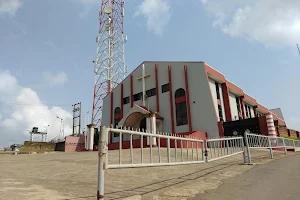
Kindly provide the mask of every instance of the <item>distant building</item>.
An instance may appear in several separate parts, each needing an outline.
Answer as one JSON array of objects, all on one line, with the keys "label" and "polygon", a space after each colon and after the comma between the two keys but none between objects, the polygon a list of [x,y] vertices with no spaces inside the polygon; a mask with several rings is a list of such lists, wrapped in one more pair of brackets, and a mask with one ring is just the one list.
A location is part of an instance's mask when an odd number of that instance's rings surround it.
[{"label": "distant building", "polygon": [[[229,81],[223,74],[214,69],[204,62],[144,62],[144,69],[142,64],[138,67],[128,76],[108,95],[104,99],[102,118],[102,125],[110,126],[110,124],[117,126],[123,126],[144,129],[148,129],[146,122],[150,112],[157,112],[157,131],[181,134],[184,133],[191,133],[197,131],[206,132],[208,137],[219,137],[235,135],[242,135],[246,129],[259,134],[268,134],[272,129],[278,135],[279,129],[283,127],[287,130],[281,111],[275,110],[270,110],[256,101],[257,100],[244,92],[243,89]],[[109,135],[109,142],[114,143],[119,141],[118,134]],[[267,123],[266,116],[269,113],[273,119],[273,124]],[[143,105],[143,79],[146,97],[145,103]]]}]

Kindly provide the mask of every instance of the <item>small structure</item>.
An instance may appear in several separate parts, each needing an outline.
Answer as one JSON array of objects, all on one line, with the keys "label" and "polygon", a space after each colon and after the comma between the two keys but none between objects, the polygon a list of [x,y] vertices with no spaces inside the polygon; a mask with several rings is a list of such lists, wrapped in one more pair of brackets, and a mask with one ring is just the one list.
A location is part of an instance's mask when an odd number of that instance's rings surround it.
[{"label": "small structure", "polygon": [[[40,132],[38,131],[38,127],[33,127],[32,131],[28,134],[30,134],[30,141],[33,142],[35,140],[37,140],[37,142],[46,142],[47,138],[47,132]],[[42,137],[39,137],[40,136]]]}]

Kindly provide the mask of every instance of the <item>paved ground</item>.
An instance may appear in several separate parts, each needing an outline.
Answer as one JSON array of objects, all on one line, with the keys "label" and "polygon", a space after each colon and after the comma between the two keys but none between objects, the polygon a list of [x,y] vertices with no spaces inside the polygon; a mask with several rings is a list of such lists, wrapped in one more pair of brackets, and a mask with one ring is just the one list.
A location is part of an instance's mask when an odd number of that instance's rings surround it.
[{"label": "paved ground", "polygon": [[[89,199],[94,200],[97,189],[97,152],[82,152],[80,153],[55,153],[23,155],[0,155],[0,200],[20,200],[58,200]],[[150,200],[174,200],[187,199],[207,190],[216,188],[220,186],[224,180],[242,173],[253,167],[248,165],[243,165],[243,159],[241,153],[239,155],[205,164],[200,164],[160,167],[143,168],[111,169],[106,170],[105,175],[105,195],[106,199],[118,199],[135,195],[141,195],[143,199]],[[253,162],[264,162],[269,161],[268,156],[268,151],[252,151]],[[109,151],[109,163],[117,163],[119,156],[117,151]],[[129,150],[123,151],[123,161],[128,163],[129,155]],[[134,149],[134,162],[138,162],[140,155],[139,151]],[[144,160],[149,160],[149,149],[144,150],[145,155]],[[284,156],[283,152],[278,152],[273,155],[277,158]],[[153,151],[154,156],[153,161],[157,161],[157,152]],[[174,160],[175,155],[173,151],[171,160]],[[164,150],[162,150],[162,155],[166,155]],[[197,157],[194,151],[194,159]],[[183,158],[187,159],[186,153]],[[162,161],[167,160],[164,157]]]},{"label": "paved ground", "polygon": [[242,200],[271,200],[276,199],[285,200],[296,199],[300,199],[300,191],[299,187],[300,183],[300,153],[295,155],[289,156],[282,158],[276,160],[263,165],[258,165],[241,175],[229,179],[224,181],[224,184],[220,186],[217,190],[211,190],[206,193],[198,195],[198,196],[190,200],[231,200],[235,199]]}]

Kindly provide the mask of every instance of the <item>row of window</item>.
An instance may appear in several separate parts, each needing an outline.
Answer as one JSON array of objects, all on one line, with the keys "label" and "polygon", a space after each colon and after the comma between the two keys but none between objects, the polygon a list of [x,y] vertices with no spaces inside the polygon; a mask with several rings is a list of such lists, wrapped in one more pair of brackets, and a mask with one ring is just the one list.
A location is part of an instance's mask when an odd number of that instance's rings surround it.
[{"label": "row of window", "polygon": [[[153,89],[150,89],[146,91],[146,95],[149,97],[155,96],[157,95],[156,92],[156,88],[151,88]],[[140,93],[134,94],[133,97],[133,101],[138,101],[143,99],[143,94],[141,91]],[[169,85],[168,83],[163,85],[162,84],[161,89],[162,93],[168,92],[169,90]],[[124,105],[129,103],[130,102],[130,98],[129,96],[124,98],[123,99],[123,103]]]},{"label": "row of window", "polygon": [[[175,104],[176,118],[176,122],[177,126],[186,125],[188,124],[187,109],[185,94],[185,90],[181,88],[175,91]],[[121,110],[118,106],[114,111],[114,116],[118,116],[121,112]],[[114,126],[117,126],[121,119],[121,115],[120,118],[115,118],[114,121]],[[149,91],[148,95],[149,94],[156,94],[156,92],[153,92],[155,88],[147,91]],[[125,99],[128,97],[124,98],[124,105],[125,103]]]}]

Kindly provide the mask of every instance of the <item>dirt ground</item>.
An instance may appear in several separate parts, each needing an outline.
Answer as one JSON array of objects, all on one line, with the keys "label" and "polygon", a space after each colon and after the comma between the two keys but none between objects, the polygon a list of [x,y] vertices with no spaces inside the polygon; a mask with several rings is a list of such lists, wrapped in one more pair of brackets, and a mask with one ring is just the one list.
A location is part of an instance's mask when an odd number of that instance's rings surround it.
[{"label": "dirt ground", "polygon": [[[97,164],[98,156],[97,152],[86,152],[62,153],[53,152],[55,153],[20,155],[8,155],[0,154],[0,200],[14,199],[31,200],[65,200],[96,199],[97,185]],[[243,158],[241,154],[228,158],[204,164],[196,164],[172,166],[140,168],[114,169],[107,169],[105,172],[105,199],[119,199],[136,195],[148,200],[174,200],[187,199],[205,191],[219,187],[223,179],[235,176],[244,172],[253,167],[249,165],[243,165]],[[261,151],[257,150],[252,152],[252,161],[255,163],[261,163],[270,161],[268,151]],[[118,151],[109,151],[109,163],[116,164],[119,157]],[[284,152],[277,152],[273,154],[275,158],[284,157]],[[129,150],[123,151],[124,160],[129,158]],[[134,152],[135,159],[139,158],[138,152]],[[194,160],[197,154],[194,153]],[[154,162],[158,159],[154,157]],[[172,159],[175,159],[173,154]]]}]

